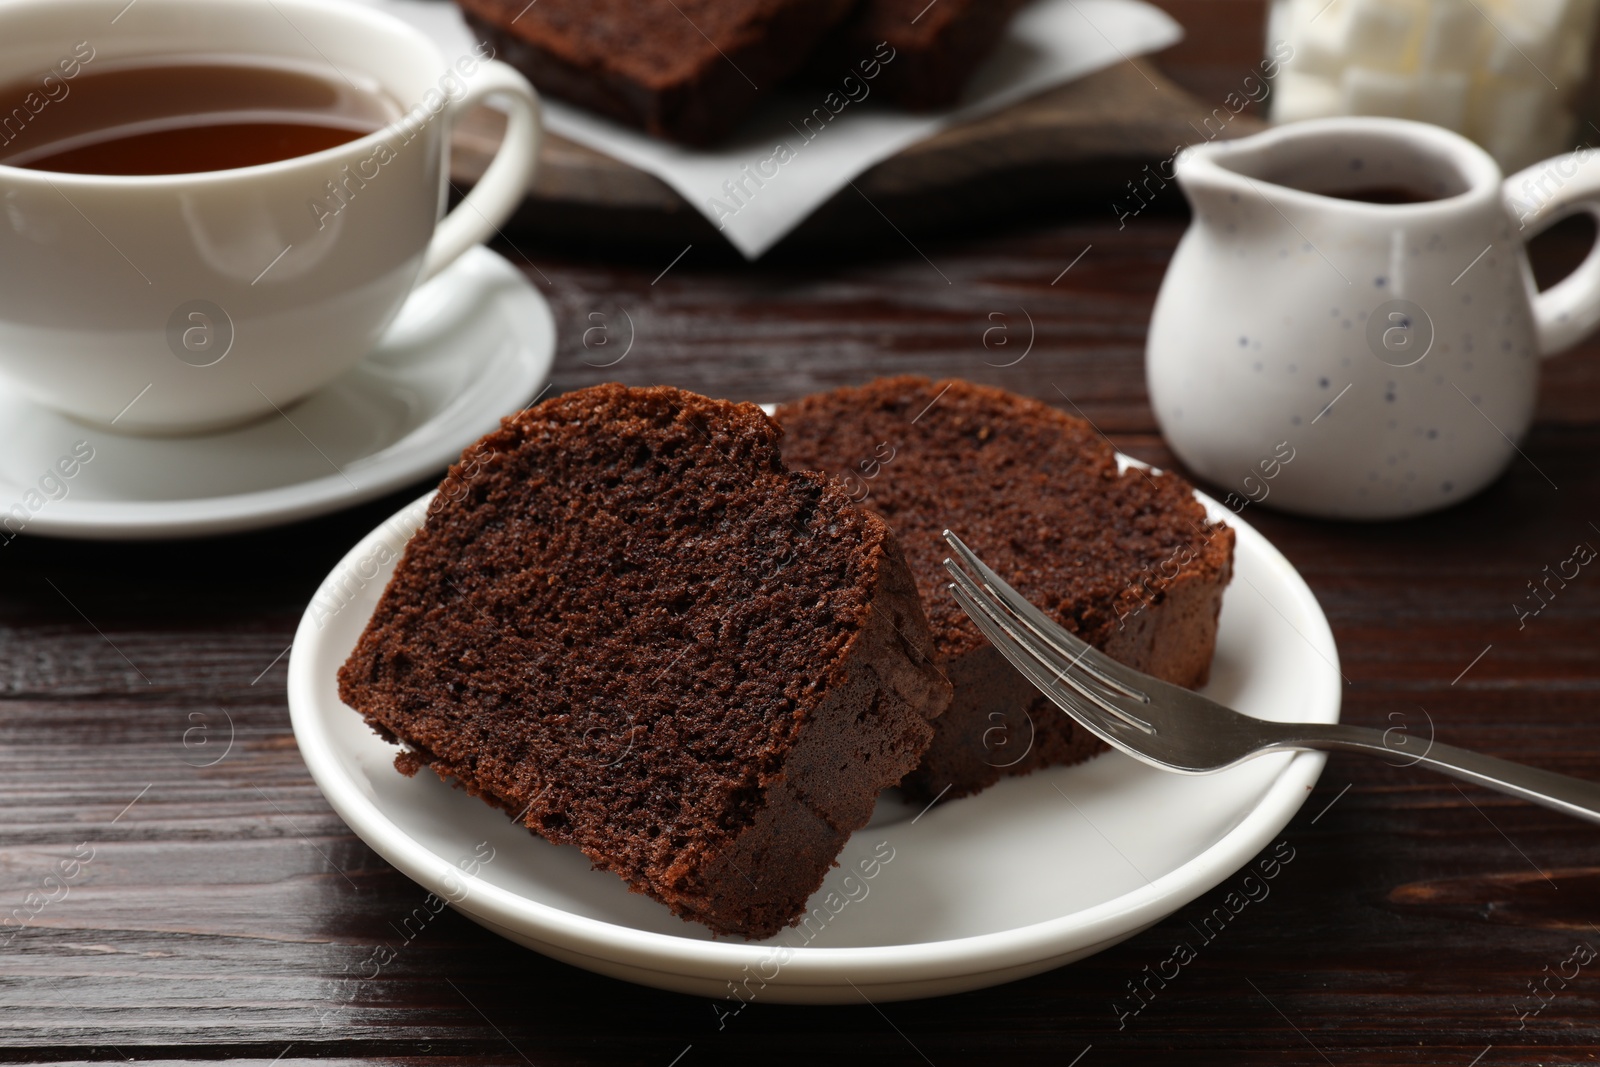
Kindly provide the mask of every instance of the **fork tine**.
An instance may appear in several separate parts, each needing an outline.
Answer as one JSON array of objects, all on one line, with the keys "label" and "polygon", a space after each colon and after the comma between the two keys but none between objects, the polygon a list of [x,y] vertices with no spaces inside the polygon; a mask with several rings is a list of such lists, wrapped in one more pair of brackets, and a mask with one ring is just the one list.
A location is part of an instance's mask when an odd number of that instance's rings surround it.
[{"label": "fork tine", "polygon": [[[1151,735],[1156,731],[1151,725],[1114,704],[1105,696],[1096,692],[1075,675],[1071,658],[1062,656],[1058,650],[1034,637],[1017,625],[1021,621],[1006,613],[995,591],[981,587],[953,561],[946,560],[946,568],[956,581],[951,588],[958,601],[998,650],[1049,698],[1097,733],[1124,725]],[[1082,707],[1060,690],[1062,683],[1093,709]],[[1088,722],[1084,715],[1098,717],[1108,715],[1116,721],[1112,724]]]},{"label": "fork tine", "polygon": [[1056,679],[1007,629],[993,609],[982,598],[977,586],[964,573],[951,569],[959,578],[948,586],[951,593],[995,648],[1055,705],[1093,733],[1109,743],[1117,743],[1113,737],[1114,727],[1107,720],[1102,709],[1090,702],[1076,699],[1076,693],[1059,685]]},{"label": "fork tine", "polygon": [[1130,698],[1148,703],[1150,696],[1119,675],[1125,668],[1058,624],[1016,591],[987,566],[951,531],[945,529],[943,537],[966,565],[979,575],[1000,602],[1038,637],[1076,667],[1102,684]]}]

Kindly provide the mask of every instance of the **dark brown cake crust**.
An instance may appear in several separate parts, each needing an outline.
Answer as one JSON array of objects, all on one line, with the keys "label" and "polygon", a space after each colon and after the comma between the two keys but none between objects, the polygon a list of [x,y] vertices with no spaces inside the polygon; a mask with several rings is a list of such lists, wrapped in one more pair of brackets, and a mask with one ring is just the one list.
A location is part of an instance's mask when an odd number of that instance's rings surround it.
[{"label": "dark brown cake crust", "polygon": [[947,107],[957,102],[970,76],[995,46],[1012,17],[1028,0],[909,0],[863,0],[848,20],[826,39],[812,68],[819,77],[830,78],[873,51],[880,42],[887,42],[895,51],[894,58],[883,65],[882,75],[873,88],[895,103],[912,111]]},{"label": "dark brown cake crust", "polygon": [[1006,775],[1081,760],[1105,747],[1047,701],[991,647],[946,590],[944,528],[952,529],[1019,591],[1074,632],[1122,662],[1176,684],[1198,686],[1207,679],[1223,592],[1232,574],[1233,529],[1209,522],[1187,483],[1174,474],[1118,470],[1113,448],[1087,423],[1034,400],[961,381],[900,377],[809,397],[778,408],[786,462],[834,473],[854,498],[880,513],[896,532],[921,590],[940,666],[955,687],[951,708],[935,723],[935,741],[903,787],[917,797],[958,796],[981,790]]},{"label": "dark brown cake crust", "polygon": [[517,67],[540,90],[663,137],[693,145],[708,145],[731,131],[759,101],[761,96],[803,65],[822,36],[848,13],[856,0],[608,0],[542,0],[530,6],[525,0],[457,0],[475,34],[494,45],[497,57]]},{"label": "dark brown cake crust", "polygon": [[380,733],[407,746],[396,765],[409,774],[424,765],[516,816],[552,842],[571,843],[639,890],[719,932],[766,938],[797,919],[851,832],[865,825],[878,792],[915,766],[950,691],[927,657],[932,643],[908,566],[887,527],[815,472],[791,473],[778,458],[779,429],[759,410],[672,389],[603,385],[554,398],[518,415],[468,450],[446,478],[426,523],[410,543],[359,643],[339,673],[340,695]]}]

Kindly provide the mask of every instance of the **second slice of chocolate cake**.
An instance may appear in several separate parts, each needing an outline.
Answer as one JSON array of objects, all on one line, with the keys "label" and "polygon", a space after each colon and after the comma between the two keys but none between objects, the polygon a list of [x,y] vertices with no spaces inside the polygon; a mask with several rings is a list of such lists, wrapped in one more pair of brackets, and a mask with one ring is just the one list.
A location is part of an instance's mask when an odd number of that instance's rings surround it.
[{"label": "second slice of chocolate cake", "polygon": [[550,842],[569,843],[677,913],[722,933],[765,938],[797,920],[851,833],[866,824],[878,793],[917,765],[950,689],[929,661],[930,635],[907,564],[888,527],[815,472],[790,472],[779,459],[777,426],[756,407],[712,400],[675,389],[604,385],[549,400],[510,419],[467,452],[443,484],[425,525],[412,539],[356,648],[339,673],[340,695],[381,734],[406,746],[396,765],[409,774],[424,766],[511,813]]},{"label": "second slice of chocolate cake", "polygon": [[904,787],[918,798],[971,794],[1009,775],[1084,759],[1106,747],[1047,700],[991,646],[946,590],[949,577],[941,562],[951,554],[941,532],[950,528],[1021,594],[1085,640],[1128,665],[1178,685],[1200,686],[1208,676],[1223,592],[1231,576],[1234,533],[1226,524],[1210,522],[1189,485],[1174,474],[1119,469],[1115,452],[1090,424],[1035,400],[962,381],[901,377],[816,395],[778,408],[788,463],[832,472],[862,505],[883,515],[905,548],[933,630],[937,661],[955,687],[950,710],[936,723],[936,740]]},{"label": "second slice of chocolate cake", "polygon": [[914,110],[928,110],[956,105],[972,74],[994,49],[1016,12],[1026,5],[1023,0],[862,0],[845,22],[822,42],[811,68],[824,81],[836,79],[842,73],[855,73],[861,62],[869,57],[884,61],[869,68],[882,71],[872,89],[902,107]]},{"label": "second slice of chocolate cake", "polygon": [[499,58],[519,68],[539,90],[641,128],[656,136],[703,147],[728,134],[771,90],[805,63],[819,39],[850,10],[855,0],[537,0],[457,0],[471,28],[495,47]]}]

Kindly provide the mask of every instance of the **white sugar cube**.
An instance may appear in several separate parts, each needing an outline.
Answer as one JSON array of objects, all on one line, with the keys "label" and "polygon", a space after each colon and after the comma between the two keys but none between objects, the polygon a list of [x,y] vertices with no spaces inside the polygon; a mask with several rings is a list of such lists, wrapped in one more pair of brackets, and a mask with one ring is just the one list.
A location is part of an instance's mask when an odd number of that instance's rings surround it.
[{"label": "white sugar cube", "polygon": [[1284,68],[1274,83],[1271,100],[1272,122],[1279,123],[1334,116],[1343,112],[1340,86],[1335,80]]},{"label": "white sugar cube", "polygon": [[1542,12],[1535,10],[1525,11],[1519,8],[1516,12],[1502,12],[1492,15],[1493,27],[1484,67],[1491,75],[1517,82],[1542,82],[1549,86],[1553,81],[1552,74],[1556,69],[1561,36],[1556,25],[1547,23]]},{"label": "white sugar cube", "polygon": [[1536,37],[1542,38],[1550,34],[1571,17],[1578,4],[1573,0],[1478,0],[1484,7],[1486,14],[1498,24],[1502,19],[1514,19],[1526,26]]},{"label": "white sugar cube", "polygon": [[1435,0],[1430,9],[1421,40],[1420,64],[1423,69],[1459,71],[1469,71],[1477,60],[1484,32],[1493,32],[1482,14],[1466,0]]},{"label": "white sugar cube", "polygon": [[1266,39],[1269,53],[1280,42],[1287,42],[1292,46],[1295,35],[1293,15],[1294,4],[1290,2],[1276,2],[1269,4],[1267,18]]},{"label": "white sugar cube", "polygon": [[1291,5],[1288,21],[1289,42],[1294,49],[1294,55],[1284,66],[1303,73],[1335,78],[1346,64],[1348,56],[1349,0],[1334,0],[1330,3],[1319,3],[1315,0],[1298,0]]},{"label": "white sugar cube", "polygon": [[1432,123],[1459,132],[1466,129],[1471,84],[1467,74],[1441,71],[1434,71],[1418,75],[1413,116],[1420,121]]},{"label": "white sugar cube", "polygon": [[1343,44],[1346,59],[1367,68],[1400,71],[1407,68],[1422,21],[1419,9],[1396,0],[1350,0],[1349,27]]},{"label": "white sugar cube", "polygon": [[1294,50],[1274,83],[1271,110],[1274,121],[1281,122],[1338,114],[1366,114],[1413,118],[1465,133],[1487,148],[1508,171],[1570,147],[1575,119],[1563,104],[1588,78],[1600,0],[1275,0],[1268,40],[1288,43]]},{"label": "white sugar cube", "polygon": [[1416,107],[1417,77],[1361,67],[1351,67],[1345,71],[1341,79],[1342,108],[1346,114],[1402,117],[1413,117]]}]

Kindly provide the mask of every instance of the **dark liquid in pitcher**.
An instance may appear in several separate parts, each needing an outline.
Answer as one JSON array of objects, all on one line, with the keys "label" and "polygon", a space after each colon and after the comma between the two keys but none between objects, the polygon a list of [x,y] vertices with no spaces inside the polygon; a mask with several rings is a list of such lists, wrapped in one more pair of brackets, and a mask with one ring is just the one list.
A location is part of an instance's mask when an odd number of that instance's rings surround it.
[{"label": "dark liquid in pitcher", "polygon": [[1347,190],[1321,192],[1320,195],[1336,198],[1379,204],[1399,205],[1429,202],[1439,198],[1437,196],[1421,193],[1402,185],[1364,187]]},{"label": "dark liquid in pitcher", "polygon": [[204,172],[257,165],[309,154],[359,138],[400,117],[400,108],[377,88],[352,84],[332,69],[325,74],[308,66],[249,57],[176,56],[119,62],[83,63],[71,79],[59,72],[0,87],[0,164],[56,172],[108,175],[152,175]]}]

